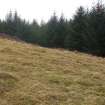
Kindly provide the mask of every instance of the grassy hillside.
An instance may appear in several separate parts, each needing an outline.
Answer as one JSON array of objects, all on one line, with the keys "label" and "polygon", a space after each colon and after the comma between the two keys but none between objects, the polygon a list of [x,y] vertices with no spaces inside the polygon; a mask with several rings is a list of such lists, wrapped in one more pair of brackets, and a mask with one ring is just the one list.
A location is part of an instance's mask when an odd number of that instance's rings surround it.
[{"label": "grassy hillside", "polygon": [[90,56],[90,55],[83,54],[75,52],[63,51],[65,50],[49,49],[40,47],[31,45],[32,44],[26,44],[22,42],[17,42],[12,40],[4,39],[0,39],[0,105],[105,105],[105,59]]}]

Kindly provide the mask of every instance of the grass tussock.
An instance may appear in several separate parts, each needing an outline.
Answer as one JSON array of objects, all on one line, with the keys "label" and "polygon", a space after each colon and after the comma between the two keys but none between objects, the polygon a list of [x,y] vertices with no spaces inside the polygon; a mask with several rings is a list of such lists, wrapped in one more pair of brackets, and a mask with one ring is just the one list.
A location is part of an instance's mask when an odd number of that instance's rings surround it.
[{"label": "grass tussock", "polygon": [[44,48],[37,46],[36,46],[22,42],[17,42],[12,40],[4,39],[1,38],[0,41],[0,105],[104,105],[105,103],[105,59],[98,57],[94,57],[90,55],[80,53],[76,52],[71,52],[63,50],[52,49]]}]

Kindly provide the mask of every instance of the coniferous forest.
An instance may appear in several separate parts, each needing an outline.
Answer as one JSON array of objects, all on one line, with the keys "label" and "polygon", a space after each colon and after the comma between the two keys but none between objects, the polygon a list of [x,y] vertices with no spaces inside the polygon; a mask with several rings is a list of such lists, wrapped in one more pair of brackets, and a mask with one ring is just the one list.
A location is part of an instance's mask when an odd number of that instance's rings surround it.
[{"label": "coniferous forest", "polygon": [[20,39],[29,43],[38,44],[45,47],[56,48],[62,48],[67,49],[73,51],[78,51],[87,53],[99,56],[105,56],[105,7],[103,4],[99,3],[98,3],[92,7],[90,8],[92,9],[85,8],[81,6],[79,7],[73,17],[70,19],[69,20],[65,18],[63,14],[62,14],[60,18],[57,17],[55,12],[53,15],[49,20],[47,23],[43,22],[40,24],[35,20],[34,19],[32,23],[25,21],[27,20],[22,19],[19,17],[17,12],[14,13],[10,12],[7,15],[5,20],[0,20],[0,32],[3,33],[9,34],[9,35],[18,37]]}]

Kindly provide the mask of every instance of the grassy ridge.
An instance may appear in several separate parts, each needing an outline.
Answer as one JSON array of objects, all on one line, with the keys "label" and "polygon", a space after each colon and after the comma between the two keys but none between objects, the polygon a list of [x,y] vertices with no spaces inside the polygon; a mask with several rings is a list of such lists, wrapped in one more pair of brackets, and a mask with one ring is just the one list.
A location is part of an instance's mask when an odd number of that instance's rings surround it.
[{"label": "grassy ridge", "polygon": [[104,105],[105,103],[105,59],[95,57],[85,54],[78,53],[76,52],[72,52],[61,50],[44,48],[21,42],[18,42],[6,39],[0,39],[0,105]]}]

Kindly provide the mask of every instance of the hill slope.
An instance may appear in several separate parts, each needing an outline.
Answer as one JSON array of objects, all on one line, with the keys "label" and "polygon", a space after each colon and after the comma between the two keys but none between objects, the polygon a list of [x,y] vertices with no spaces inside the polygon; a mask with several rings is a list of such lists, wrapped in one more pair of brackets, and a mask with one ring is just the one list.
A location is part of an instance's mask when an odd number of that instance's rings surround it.
[{"label": "hill slope", "polygon": [[54,49],[49,49],[31,45],[32,44],[27,44],[20,42],[13,41],[5,39],[0,39],[0,105],[104,105],[105,103],[105,60],[101,58],[93,57],[89,55],[79,53],[75,53],[67,51],[62,51]]}]

